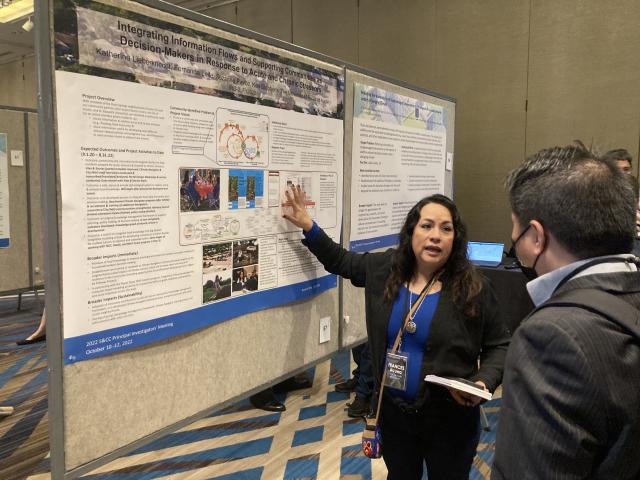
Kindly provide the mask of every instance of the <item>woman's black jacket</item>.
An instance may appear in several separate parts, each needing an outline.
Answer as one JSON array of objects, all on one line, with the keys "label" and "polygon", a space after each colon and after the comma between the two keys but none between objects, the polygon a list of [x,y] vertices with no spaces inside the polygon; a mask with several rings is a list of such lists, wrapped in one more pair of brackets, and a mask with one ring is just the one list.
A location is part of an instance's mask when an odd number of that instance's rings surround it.
[{"label": "woman's black jacket", "polygon": [[[510,333],[499,312],[496,297],[488,281],[484,278],[479,315],[470,319],[453,303],[451,291],[444,281],[440,299],[432,321],[423,356],[422,378],[428,374],[463,378],[475,381],[481,379],[492,393],[501,382],[505,357],[510,338]],[[350,280],[353,286],[365,288],[366,322],[374,375],[378,387],[382,374],[387,343],[387,330],[393,304],[384,300],[384,286],[389,275],[394,248],[380,253],[357,253],[348,251],[328,237],[321,229],[312,241],[302,241],[328,271]],[[423,382],[418,392],[415,407],[421,407],[433,389]]]}]

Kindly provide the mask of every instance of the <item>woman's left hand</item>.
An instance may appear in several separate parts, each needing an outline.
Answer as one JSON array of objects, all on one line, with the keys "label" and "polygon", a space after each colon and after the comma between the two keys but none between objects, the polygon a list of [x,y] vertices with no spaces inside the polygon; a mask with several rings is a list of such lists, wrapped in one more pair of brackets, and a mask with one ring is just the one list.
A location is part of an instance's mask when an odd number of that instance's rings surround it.
[{"label": "woman's left hand", "polygon": [[[474,407],[478,405],[483,399],[480,397],[464,392],[455,389],[449,388],[449,391],[454,400],[461,406]],[[483,390],[488,391],[486,385],[481,381],[473,382],[483,389]]]}]

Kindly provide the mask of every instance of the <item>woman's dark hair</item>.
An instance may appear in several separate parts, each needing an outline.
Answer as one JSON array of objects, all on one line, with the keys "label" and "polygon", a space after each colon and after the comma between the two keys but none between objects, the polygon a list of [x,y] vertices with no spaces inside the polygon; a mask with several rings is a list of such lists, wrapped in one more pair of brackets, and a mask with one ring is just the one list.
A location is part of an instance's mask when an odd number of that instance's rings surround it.
[{"label": "woman's dark hair", "polygon": [[384,293],[386,301],[393,302],[402,284],[410,282],[415,273],[416,261],[412,246],[412,238],[413,232],[420,219],[420,213],[425,204],[436,203],[448,209],[451,215],[454,229],[454,237],[451,254],[442,269],[441,281],[451,289],[454,303],[467,315],[475,317],[478,313],[478,301],[482,288],[482,281],[474,266],[470,262],[467,257],[467,237],[466,228],[461,219],[458,209],[451,199],[441,194],[436,194],[424,198],[414,205],[408,213],[399,234],[399,245],[392,259],[391,272],[386,283]]}]

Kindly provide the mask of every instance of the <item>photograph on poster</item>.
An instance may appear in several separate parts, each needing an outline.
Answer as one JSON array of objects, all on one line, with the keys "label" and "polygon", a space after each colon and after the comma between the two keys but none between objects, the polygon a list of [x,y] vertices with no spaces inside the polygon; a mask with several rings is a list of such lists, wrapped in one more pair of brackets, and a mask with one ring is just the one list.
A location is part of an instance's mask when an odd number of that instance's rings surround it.
[{"label": "photograph on poster", "polygon": [[235,169],[229,170],[228,205],[229,210],[244,209],[261,208],[263,204],[263,195],[264,171],[260,170],[242,170]]},{"label": "photograph on poster", "polygon": [[209,303],[226,298],[230,297],[231,293],[231,271],[223,271],[215,274],[203,275],[203,304]]},{"label": "photograph on poster", "polygon": [[219,271],[230,270],[232,267],[232,256],[231,243],[229,242],[222,243],[203,246],[203,274],[208,274]]},{"label": "photograph on poster", "polygon": [[245,267],[241,267],[233,270],[233,277],[232,290],[234,295],[256,291],[258,288],[258,276],[259,268],[257,264]]},{"label": "photograph on poster", "polygon": [[55,35],[55,58],[57,70],[79,73],[229,99],[277,108],[290,109],[331,118],[342,118],[344,107],[344,81],[340,75],[302,62],[211,34],[184,27],[105,3],[76,0],[57,0],[54,7]]},{"label": "photograph on poster", "polygon": [[233,243],[233,269],[250,265],[257,264],[259,259],[258,238],[235,241]]},{"label": "photograph on poster", "polygon": [[202,249],[203,295],[203,303],[207,303],[229,297],[231,293],[232,248],[230,242],[220,243],[221,244],[204,245]]},{"label": "photograph on poster", "polygon": [[204,169],[192,169],[180,168],[180,212],[210,211],[220,210],[220,170]]}]

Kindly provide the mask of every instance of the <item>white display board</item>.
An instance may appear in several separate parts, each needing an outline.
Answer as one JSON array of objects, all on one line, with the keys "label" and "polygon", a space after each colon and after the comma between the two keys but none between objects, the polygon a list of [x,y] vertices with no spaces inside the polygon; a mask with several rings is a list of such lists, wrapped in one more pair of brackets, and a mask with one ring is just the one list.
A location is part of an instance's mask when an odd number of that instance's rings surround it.
[{"label": "white display board", "polygon": [[447,134],[446,109],[441,105],[405,95],[377,86],[372,86],[356,82],[353,87],[353,131],[351,173],[350,250],[362,252],[397,244],[398,233],[410,208],[423,197],[437,193],[445,194],[445,171],[447,155]]},{"label": "white display board", "polygon": [[[399,231],[410,208],[423,197],[436,193],[442,193],[453,199],[453,181],[455,130],[455,99],[349,66],[346,73],[345,144],[345,185],[343,235],[342,245],[349,250],[360,252],[385,250],[397,244]],[[348,348],[366,340],[364,291],[347,281],[341,281],[342,302],[341,347]]]},{"label": "white display board", "polygon": [[344,73],[339,69],[274,53],[229,34],[197,31],[121,8],[117,1],[75,7],[75,16],[60,15],[55,27],[59,42],[77,41],[77,49],[56,46],[56,98],[62,210],[62,279],[64,335],[64,363],[68,364],[151,343],[255,311],[304,299],[337,286],[337,279],[325,271],[300,243],[301,233],[281,217],[287,207],[284,192],[293,184],[302,186],[308,195],[308,210],[337,242],[341,235],[342,202]]},{"label": "white display board", "polygon": [[8,248],[10,245],[10,219],[8,169],[7,144],[7,135],[4,133],[0,133],[0,248]]}]

